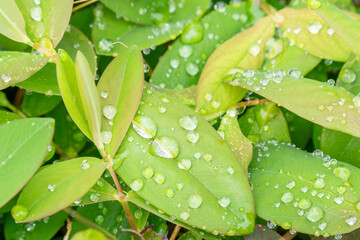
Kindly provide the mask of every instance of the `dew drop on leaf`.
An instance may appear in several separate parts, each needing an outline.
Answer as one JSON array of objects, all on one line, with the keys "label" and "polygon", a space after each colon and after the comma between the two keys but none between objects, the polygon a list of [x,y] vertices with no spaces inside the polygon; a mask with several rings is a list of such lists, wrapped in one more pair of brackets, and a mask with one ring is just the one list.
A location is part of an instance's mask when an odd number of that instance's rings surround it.
[{"label": "dew drop on leaf", "polygon": [[306,216],[308,220],[312,222],[316,222],[322,219],[324,215],[324,213],[322,209],[318,207],[311,207],[309,211],[307,212]]},{"label": "dew drop on leaf", "polygon": [[81,166],[82,170],[87,170],[90,166],[90,165],[89,161],[85,159],[85,161],[84,159],[81,163]]},{"label": "dew drop on leaf", "polygon": [[33,20],[39,22],[42,20],[42,10],[40,6],[34,6],[36,7],[32,7],[30,10],[30,15]]},{"label": "dew drop on leaf", "polygon": [[355,225],[356,221],[357,223],[357,219],[354,215],[353,217],[350,217],[346,219],[346,223],[351,226]]},{"label": "dew drop on leaf", "polygon": [[181,117],[179,121],[179,125],[186,130],[192,130],[196,129],[198,122],[195,116],[186,115],[186,116]]},{"label": "dew drop on leaf", "polygon": [[153,155],[165,158],[175,158],[179,153],[179,148],[178,144],[175,139],[168,137],[158,137],[153,141],[151,146],[149,150],[149,152]]},{"label": "dew drop on leaf", "polygon": [[199,133],[198,133],[191,132],[187,133],[186,137],[188,141],[192,143],[196,143],[199,139]]},{"label": "dew drop on leaf", "polygon": [[133,180],[132,180],[130,184],[130,188],[135,191],[138,191],[142,189],[144,184],[143,185],[143,181],[141,179],[137,178]]},{"label": "dew drop on leaf", "polygon": [[134,129],[141,137],[146,138],[152,138],[156,135],[157,129],[155,123],[151,118],[147,116],[138,115],[136,116],[135,116],[132,122],[132,125]]},{"label": "dew drop on leaf", "polygon": [[149,167],[147,167],[143,169],[142,173],[145,178],[151,178],[153,176],[154,172],[153,168]]},{"label": "dew drop on leaf", "polygon": [[178,167],[181,169],[187,170],[190,169],[191,165],[191,160],[189,159],[182,159],[178,161]]},{"label": "dew drop on leaf", "polygon": [[164,175],[160,173],[156,173],[154,176],[154,178],[155,182],[159,184],[163,184],[165,181],[165,177]]},{"label": "dew drop on leaf", "polygon": [[348,181],[350,177],[350,170],[346,168],[342,167],[338,167],[333,170],[334,175],[343,180],[344,181]]},{"label": "dew drop on leaf", "polygon": [[304,199],[300,199],[298,205],[301,209],[306,209],[310,208],[312,204],[310,200],[308,199],[302,198]]},{"label": "dew drop on leaf", "polygon": [[1,80],[5,83],[6,83],[10,82],[11,78],[12,77],[8,74],[2,74],[1,76]]},{"label": "dew drop on leaf", "polygon": [[112,105],[107,105],[103,107],[103,114],[106,118],[110,120],[114,118],[117,112],[117,109]]},{"label": "dew drop on leaf", "polygon": [[339,76],[340,80],[345,83],[351,83],[355,81],[356,79],[356,74],[352,69],[348,68],[344,68],[340,71]]},{"label": "dew drop on leaf", "polygon": [[203,37],[203,29],[201,23],[197,22],[194,22],[186,27],[183,32],[180,39],[182,43],[187,44],[192,44],[200,41]]},{"label": "dew drop on leaf", "polygon": [[220,206],[225,208],[226,207],[230,204],[230,199],[226,197],[222,197],[219,201],[220,202],[218,202]]},{"label": "dew drop on leaf", "polygon": [[181,212],[180,214],[180,218],[184,220],[187,220],[189,217],[190,216],[188,212]]},{"label": "dew drop on leaf", "polygon": [[202,198],[200,194],[194,194],[189,197],[187,202],[189,207],[194,208],[198,208],[202,203]]},{"label": "dew drop on leaf", "polygon": [[285,203],[289,203],[289,202],[293,201],[294,197],[294,195],[290,192],[286,192],[282,195],[281,200],[282,201]]},{"label": "dew drop on leaf", "polygon": [[192,47],[188,45],[183,45],[185,46],[180,47],[178,51],[179,55],[184,58],[187,58],[191,56],[193,52],[193,51]]},{"label": "dew drop on leaf", "polygon": [[314,21],[310,23],[308,27],[308,31],[313,34],[318,34],[322,28],[323,27],[321,23],[318,21]]},{"label": "dew drop on leaf", "polygon": [[11,210],[11,214],[15,220],[16,221],[21,221],[25,219],[28,215],[28,209],[25,207],[21,205],[15,205]]}]

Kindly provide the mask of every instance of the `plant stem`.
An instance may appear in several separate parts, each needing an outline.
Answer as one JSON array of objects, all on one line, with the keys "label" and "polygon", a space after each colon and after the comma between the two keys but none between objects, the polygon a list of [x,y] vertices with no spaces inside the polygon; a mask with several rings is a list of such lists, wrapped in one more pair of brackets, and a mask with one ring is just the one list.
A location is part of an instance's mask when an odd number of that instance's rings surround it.
[{"label": "plant stem", "polygon": [[291,234],[290,231],[288,231],[281,237],[285,240],[290,240],[294,238],[297,234],[298,233]]},{"label": "plant stem", "polygon": [[73,8],[72,12],[78,11],[79,10],[87,6],[92,4],[93,3],[97,2],[99,0],[90,0],[88,1],[78,5],[77,6]]},{"label": "plant stem", "polygon": [[176,225],[176,226],[173,231],[171,235],[170,240],[175,240],[177,236],[181,229],[181,226],[180,225]]},{"label": "plant stem", "polygon": [[13,101],[13,105],[17,108],[20,108],[22,101],[24,97],[24,89],[21,89],[19,88],[16,93]]},{"label": "plant stem", "polygon": [[72,229],[72,220],[68,217],[67,219],[66,217],[67,225],[67,231],[63,239],[66,240],[68,240]]},{"label": "plant stem", "polygon": [[272,13],[272,11],[266,6],[260,1],[262,0],[253,0],[253,2],[255,2],[258,6],[259,4],[260,8],[262,8],[264,11],[265,12],[269,15],[273,14]]},{"label": "plant stem", "polygon": [[91,228],[95,229],[103,233],[104,235],[113,240],[116,240],[116,237],[107,231],[89,220],[78,213],[74,210],[70,208],[66,208],[62,210],[67,213],[75,219],[87,226]]},{"label": "plant stem", "polygon": [[255,100],[243,102],[240,102],[235,105],[234,106],[238,108],[246,106],[252,106],[264,103],[270,100],[266,99],[257,99]]}]

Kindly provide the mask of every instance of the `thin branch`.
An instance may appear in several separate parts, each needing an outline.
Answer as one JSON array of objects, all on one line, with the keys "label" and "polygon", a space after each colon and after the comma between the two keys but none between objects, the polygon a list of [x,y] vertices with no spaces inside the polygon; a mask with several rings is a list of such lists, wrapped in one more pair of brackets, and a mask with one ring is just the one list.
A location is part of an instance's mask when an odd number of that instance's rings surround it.
[{"label": "thin branch", "polygon": [[73,4],[77,4],[89,1],[90,0],[77,0],[76,2],[75,0]]},{"label": "thin branch", "polygon": [[285,240],[290,240],[294,238],[297,234],[297,232],[293,234],[290,233],[290,231],[288,231],[281,237]]},{"label": "thin branch", "polygon": [[238,108],[246,106],[252,106],[264,103],[270,101],[267,99],[257,99],[255,100],[243,102],[240,102],[234,105],[234,107]]},{"label": "thin branch", "polygon": [[74,7],[72,11],[73,12],[77,11],[85,7],[94,3],[98,1],[99,0],[91,0],[87,1]]},{"label": "thin branch", "polygon": [[265,5],[260,1],[262,0],[253,0],[253,2],[254,2],[261,7],[264,11],[265,12],[269,15],[273,14],[272,13],[272,11]]},{"label": "thin branch", "polygon": [[67,224],[67,231],[63,239],[66,240],[68,240],[72,229],[72,220],[68,217],[66,218]]},{"label": "thin branch", "polygon": [[181,229],[181,226],[180,225],[176,225],[176,226],[171,235],[170,240],[175,240],[177,236]]},{"label": "thin branch", "polygon": [[16,108],[20,108],[22,102],[24,97],[24,89],[19,88],[16,92],[13,102],[13,104]]},{"label": "thin branch", "polygon": [[107,231],[89,220],[78,213],[74,210],[70,208],[66,208],[62,210],[67,213],[75,219],[87,226],[91,228],[95,229],[103,233],[104,235],[113,240],[116,240],[116,237]]}]

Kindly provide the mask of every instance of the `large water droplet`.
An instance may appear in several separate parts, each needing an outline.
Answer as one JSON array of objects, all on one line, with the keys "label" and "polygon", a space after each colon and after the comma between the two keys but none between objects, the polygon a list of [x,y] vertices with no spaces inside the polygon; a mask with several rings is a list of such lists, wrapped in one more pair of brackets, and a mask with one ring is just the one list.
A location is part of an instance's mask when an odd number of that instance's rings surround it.
[{"label": "large water droplet", "polygon": [[153,176],[154,172],[153,168],[149,167],[147,167],[143,169],[142,173],[145,178],[151,178]]},{"label": "large water droplet", "polygon": [[323,188],[325,187],[325,183],[324,179],[320,178],[317,178],[314,183],[313,186],[316,188]]},{"label": "large water droplet", "polygon": [[189,62],[186,64],[186,68],[185,69],[187,73],[191,76],[195,76],[199,71],[199,67],[195,64],[191,62]]},{"label": "large water droplet", "polygon": [[198,42],[203,38],[203,29],[201,23],[197,22],[194,22],[186,27],[183,32],[180,39],[181,39],[181,42],[185,44],[190,44]]},{"label": "large water droplet", "polygon": [[306,199],[304,198],[300,200],[298,204],[298,206],[302,209],[306,209],[310,208],[312,204],[310,200],[308,199]]},{"label": "large water droplet", "polygon": [[179,55],[184,58],[187,58],[191,56],[193,52],[193,51],[192,47],[188,45],[183,45],[185,46],[180,47],[178,51]]},{"label": "large water droplet", "polygon": [[195,116],[186,115],[186,116],[181,117],[179,121],[179,125],[186,130],[194,130],[197,126],[198,122]]},{"label": "large water droplet", "polygon": [[319,33],[323,26],[322,25],[319,21],[314,21],[310,23],[308,27],[309,32],[313,34],[315,34]]},{"label": "large water droplet", "polygon": [[194,194],[189,197],[187,202],[189,207],[194,208],[198,208],[202,203],[202,198],[200,194]]},{"label": "large water droplet", "polygon": [[154,178],[155,182],[159,184],[163,184],[165,181],[165,177],[164,175],[160,173],[156,173],[154,176]]},{"label": "large water droplet", "polygon": [[346,219],[346,223],[351,226],[355,225],[356,221],[357,223],[357,219],[354,215],[353,217],[348,217],[350,218]]},{"label": "large water droplet", "polygon": [[146,138],[152,138],[156,135],[157,129],[155,123],[150,117],[141,115],[136,115],[138,116],[135,116],[132,122],[132,125],[134,129],[141,137]]},{"label": "large water droplet", "polygon": [[137,178],[133,180],[132,181],[130,184],[131,189],[135,191],[138,191],[142,189],[144,185],[143,181],[141,179]]},{"label": "large water droplet", "polygon": [[222,197],[218,202],[220,206],[225,208],[226,207],[230,204],[230,199],[226,197]]},{"label": "large water droplet", "polygon": [[288,203],[292,201],[293,201],[294,197],[294,195],[290,192],[286,192],[282,195],[281,199],[284,203]]},{"label": "large water droplet", "polygon": [[157,137],[159,138],[155,138],[149,150],[150,153],[157,156],[167,158],[175,158],[179,153],[179,148],[178,144],[175,139],[168,137]]},{"label": "large water droplet", "polygon": [[106,118],[110,120],[114,118],[117,112],[117,109],[112,105],[107,105],[103,107],[103,114]]},{"label": "large water droplet", "polygon": [[42,10],[40,6],[34,6],[36,7],[32,7],[30,10],[30,15],[33,20],[39,22],[42,20]]},{"label": "large water droplet", "polygon": [[3,74],[2,73],[1,78],[4,83],[6,83],[10,82],[11,78],[12,77],[8,74]]},{"label": "large water droplet", "polygon": [[191,165],[191,160],[189,159],[182,159],[178,161],[178,166],[180,169],[184,169],[186,170],[190,169]]},{"label": "large water droplet", "polygon": [[344,68],[340,71],[339,76],[340,80],[345,83],[351,83],[355,81],[356,79],[356,74],[352,69],[348,68]]},{"label": "large water droplet", "polygon": [[348,181],[350,177],[350,170],[346,168],[342,167],[338,167],[334,169],[333,172],[335,175],[336,176],[343,180],[344,181]]},{"label": "large water droplet", "polygon": [[25,219],[28,215],[28,209],[25,207],[21,205],[14,205],[16,206],[12,207],[11,212],[12,217],[16,220],[14,221],[21,221]]},{"label": "large water droplet", "polygon": [[321,208],[317,207],[311,207],[307,214],[306,215],[307,219],[312,222],[316,222],[323,218],[324,214],[323,210]]}]

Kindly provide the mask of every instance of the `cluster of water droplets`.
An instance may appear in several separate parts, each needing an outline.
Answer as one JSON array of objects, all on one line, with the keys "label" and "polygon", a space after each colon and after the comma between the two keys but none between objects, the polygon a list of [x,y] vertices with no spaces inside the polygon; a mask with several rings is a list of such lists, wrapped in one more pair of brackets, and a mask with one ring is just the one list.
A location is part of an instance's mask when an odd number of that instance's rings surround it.
[{"label": "cluster of water droplets", "polygon": [[33,20],[37,22],[41,22],[43,18],[43,15],[41,5],[41,0],[34,0],[34,4],[36,5],[31,8],[30,9],[30,16]]}]

